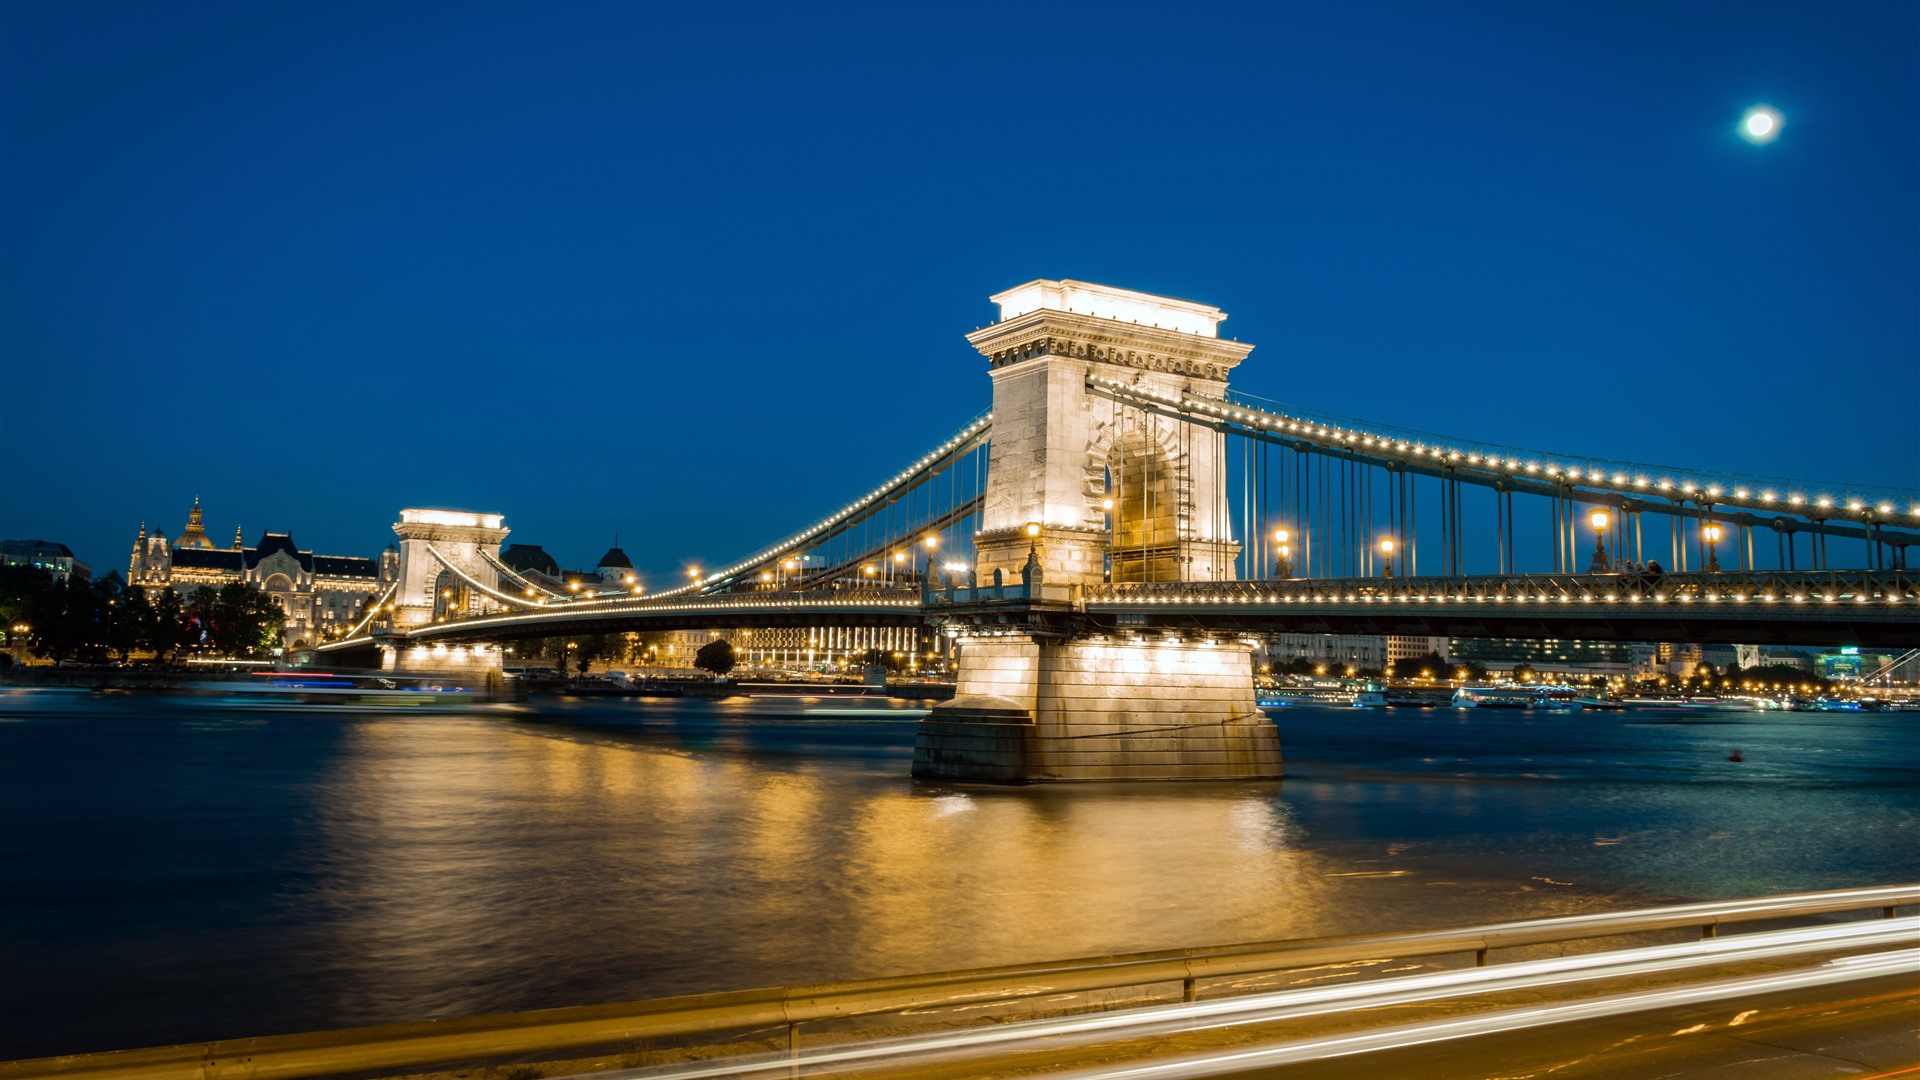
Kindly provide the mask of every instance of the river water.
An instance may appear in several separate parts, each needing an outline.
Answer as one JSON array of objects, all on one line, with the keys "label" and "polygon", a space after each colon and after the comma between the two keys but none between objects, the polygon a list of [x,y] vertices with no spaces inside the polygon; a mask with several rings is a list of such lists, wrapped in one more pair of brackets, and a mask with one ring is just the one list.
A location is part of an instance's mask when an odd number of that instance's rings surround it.
[{"label": "river water", "polygon": [[1282,782],[980,788],[916,783],[907,777],[916,709],[905,702],[809,699],[551,701],[451,715],[232,711],[165,696],[0,691],[0,1059],[1236,941],[1433,927],[1654,903],[1920,879],[1920,714],[1686,712],[1558,713],[1292,708],[1276,712],[1289,774]]}]

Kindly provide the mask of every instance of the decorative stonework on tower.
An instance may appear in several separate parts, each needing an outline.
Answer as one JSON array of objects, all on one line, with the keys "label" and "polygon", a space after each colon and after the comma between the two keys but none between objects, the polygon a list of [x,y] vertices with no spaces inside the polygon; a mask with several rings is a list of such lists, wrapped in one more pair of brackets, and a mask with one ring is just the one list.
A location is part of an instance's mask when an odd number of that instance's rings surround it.
[{"label": "decorative stonework on tower", "polygon": [[496,582],[499,573],[488,560],[498,560],[500,545],[508,534],[502,515],[438,509],[412,508],[403,510],[393,529],[399,538],[398,577],[392,624],[396,630],[426,625],[455,612],[463,614],[493,609],[494,599],[473,588],[468,582]]},{"label": "decorative stonework on tower", "polygon": [[[1071,280],[1036,280],[990,297],[1001,308],[1001,320],[967,337],[990,360],[995,421],[982,528],[975,540],[983,579],[997,569],[1015,576],[1033,551],[1049,584],[1083,584],[1111,580],[1215,580],[1231,578],[1238,545],[1232,540],[1226,494],[1225,435],[1205,427],[1118,407],[1088,392],[1088,378],[1118,379],[1173,396],[1184,392],[1222,398],[1230,372],[1254,346],[1220,339],[1216,329],[1227,316],[1217,307]],[[1036,539],[1027,526],[1041,526]]]},{"label": "decorative stonework on tower", "polygon": [[1224,396],[1228,375],[1253,347],[1217,337],[1224,314],[1216,307],[1070,280],[1037,280],[995,295],[1002,319],[967,338],[991,363],[994,412],[991,454],[977,547],[981,583],[999,577],[1016,588],[948,590],[935,615],[957,644],[958,692],[918,724],[913,771],[918,778],[997,782],[1257,778],[1281,775],[1278,733],[1255,703],[1249,643],[1216,634],[1142,636],[1091,629],[1079,611],[1078,586],[1107,581],[1232,579],[1238,547],[1229,528],[1224,435],[1211,429],[1114,403],[1090,390],[1089,380],[1123,381],[1165,395]]}]

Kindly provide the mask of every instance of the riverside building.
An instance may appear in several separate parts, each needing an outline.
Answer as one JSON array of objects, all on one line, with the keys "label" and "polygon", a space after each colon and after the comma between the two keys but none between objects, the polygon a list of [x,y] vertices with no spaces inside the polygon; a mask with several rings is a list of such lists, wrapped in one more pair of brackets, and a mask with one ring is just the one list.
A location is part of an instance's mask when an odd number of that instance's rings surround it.
[{"label": "riverside building", "polygon": [[36,539],[11,539],[0,542],[0,565],[13,566],[30,566],[48,571],[59,581],[75,578],[82,582],[91,581],[91,569],[88,564],[77,559],[66,544]]},{"label": "riverside building", "polygon": [[265,532],[254,546],[244,546],[237,526],[232,547],[219,547],[206,535],[202,508],[196,498],[180,537],[171,541],[158,527],[150,533],[143,522],[130,557],[127,585],[144,588],[152,595],[170,586],[189,600],[199,589],[241,582],[263,589],[286,615],[281,644],[288,649],[305,649],[327,638],[334,630],[352,626],[369,602],[378,597],[398,574],[398,550],[391,545],[376,558],[322,555],[298,548],[288,533]]}]

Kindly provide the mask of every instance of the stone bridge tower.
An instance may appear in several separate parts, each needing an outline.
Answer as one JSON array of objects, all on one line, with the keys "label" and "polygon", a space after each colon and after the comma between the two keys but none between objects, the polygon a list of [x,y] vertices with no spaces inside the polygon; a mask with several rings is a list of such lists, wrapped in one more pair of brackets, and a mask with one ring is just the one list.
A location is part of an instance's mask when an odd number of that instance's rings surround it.
[{"label": "stone bridge tower", "polygon": [[398,579],[392,623],[397,630],[426,625],[451,612],[466,613],[493,609],[495,600],[472,589],[459,573],[453,572],[434,551],[476,581],[490,584],[498,580],[498,573],[486,558],[497,559],[501,543],[508,534],[501,515],[437,509],[404,508],[393,528],[399,539]]},{"label": "stone bridge tower", "polygon": [[1207,428],[1113,404],[1088,389],[1093,380],[1121,381],[1171,395],[1223,396],[1228,375],[1252,347],[1218,338],[1219,308],[1082,282],[1039,280],[997,294],[1002,319],[968,338],[991,362],[994,399],[992,450],[977,548],[983,586],[998,569],[1010,587],[1022,584],[1021,568],[1033,559],[1042,572],[1022,588],[957,590],[928,600],[958,647],[957,693],[918,724],[913,772],[918,777],[983,781],[1250,778],[1280,775],[1278,733],[1255,703],[1250,644],[1221,633],[1145,634],[1090,627],[1079,610],[1081,589],[1104,582],[1230,579],[1238,546],[1230,536],[1224,436]]},{"label": "stone bridge tower", "polygon": [[[1225,434],[1175,419],[1118,407],[1088,392],[1089,378],[1121,381],[1176,397],[1186,392],[1217,398],[1224,396],[1229,373],[1253,348],[1217,336],[1224,313],[1217,307],[1071,280],[1036,280],[994,295],[1001,319],[967,338],[991,363],[994,416],[992,454],[977,546],[983,580],[1000,568],[1010,581],[1035,550],[1049,584],[1089,584],[1107,581],[1231,579],[1238,547],[1230,536]],[[1029,535],[1028,524],[1040,525],[1038,543]]]}]

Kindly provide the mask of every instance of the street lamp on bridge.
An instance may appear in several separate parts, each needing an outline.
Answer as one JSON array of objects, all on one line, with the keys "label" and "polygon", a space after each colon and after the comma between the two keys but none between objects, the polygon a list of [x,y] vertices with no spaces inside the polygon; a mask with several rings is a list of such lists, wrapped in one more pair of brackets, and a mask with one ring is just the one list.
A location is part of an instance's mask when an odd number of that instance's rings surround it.
[{"label": "street lamp on bridge", "polygon": [[1292,570],[1290,555],[1290,532],[1285,528],[1276,528],[1273,533],[1273,537],[1276,547],[1275,577],[1282,579],[1291,578]]},{"label": "street lamp on bridge", "polygon": [[1395,543],[1391,537],[1380,539],[1378,546],[1383,558],[1383,577],[1388,578],[1393,577],[1393,563],[1392,559],[1395,548]]},{"label": "street lamp on bridge", "polygon": [[1590,522],[1596,533],[1596,545],[1588,573],[1605,573],[1610,569],[1604,543],[1605,532],[1610,522],[1610,516],[1605,510],[1596,510],[1590,516]]},{"label": "street lamp on bridge", "polygon": [[1703,525],[1702,534],[1707,546],[1706,560],[1702,569],[1707,572],[1720,572],[1721,568],[1717,561],[1717,544],[1721,538],[1722,533],[1721,528],[1717,523],[1709,523]]}]

